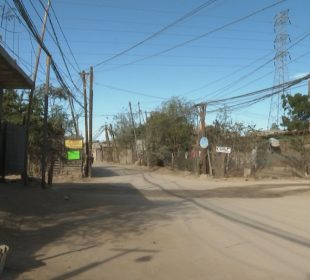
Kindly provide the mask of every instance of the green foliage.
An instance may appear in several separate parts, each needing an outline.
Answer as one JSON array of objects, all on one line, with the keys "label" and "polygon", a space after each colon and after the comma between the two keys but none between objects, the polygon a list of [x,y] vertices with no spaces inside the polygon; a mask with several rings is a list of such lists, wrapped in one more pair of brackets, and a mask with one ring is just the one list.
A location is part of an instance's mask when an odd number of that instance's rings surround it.
[{"label": "green foliage", "polygon": [[270,128],[271,131],[275,131],[280,129],[279,125],[276,123],[272,123],[271,127]]},{"label": "green foliage", "polygon": [[211,146],[217,145],[222,146],[228,146],[232,147],[234,151],[241,151],[247,149],[247,147],[251,148],[248,144],[247,136],[253,134],[256,130],[255,125],[251,125],[245,124],[241,122],[233,122],[229,113],[224,109],[217,114],[216,120],[212,123],[214,124],[207,127],[207,135],[209,142]]},{"label": "green foliage", "polygon": [[310,117],[310,104],[308,100],[308,96],[298,93],[294,95],[286,95],[282,97],[282,104],[283,108],[285,111],[286,115],[282,117],[282,125],[288,129],[289,131],[294,130],[303,130],[308,128]]},{"label": "green foliage", "polygon": [[134,145],[134,138],[133,129],[129,114],[121,113],[122,114],[118,114],[115,118],[115,122],[114,131],[116,139],[118,146],[125,149],[132,148]]},{"label": "green foliage", "polygon": [[[72,124],[64,107],[64,102],[66,98],[62,90],[56,87],[50,86],[49,97],[48,135],[49,142],[43,144],[49,146],[50,155],[56,155],[60,153],[65,133],[71,132]],[[29,151],[30,161],[35,164],[38,164],[40,160],[41,154],[43,131],[44,101],[44,85],[41,85],[35,90],[32,102],[32,111],[29,130]],[[4,121],[16,124],[21,124],[25,123],[28,105],[28,100],[24,99],[29,95],[23,91],[19,92],[14,90],[4,90],[3,103]]]},{"label": "green foliage", "polygon": [[10,122],[14,124],[22,124],[26,111],[26,106],[23,101],[24,92],[22,92],[19,95],[16,91],[12,90],[5,90],[3,94],[3,120],[7,122]]},{"label": "green foliage", "polygon": [[183,100],[178,98],[173,98],[162,104],[162,107],[156,112],[152,113],[150,118],[148,120],[147,125],[146,142],[149,160],[150,164],[163,164],[171,161],[172,153],[175,157],[180,151],[188,150],[193,144],[194,126],[194,117],[191,104],[187,103]]}]

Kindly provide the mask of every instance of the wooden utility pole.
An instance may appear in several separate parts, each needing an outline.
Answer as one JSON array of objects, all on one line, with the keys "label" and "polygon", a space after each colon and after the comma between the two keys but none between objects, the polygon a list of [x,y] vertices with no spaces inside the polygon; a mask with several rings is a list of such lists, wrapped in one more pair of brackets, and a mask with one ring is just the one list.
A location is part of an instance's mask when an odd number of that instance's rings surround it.
[{"label": "wooden utility pole", "polygon": [[[51,4],[50,0],[48,0],[47,7],[46,7],[44,16],[42,29],[41,34],[41,42],[43,42],[45,34],[46,29],[46,25],[48,16],[49,10]],[[41,53],[42,49],[41,44],[38,45],[38,50],[37,54],[36,59],[33,76],[33,82],[35,83],[36,81],[38,70],[40,58]]]},{"label": "wooden utility pole", "polygon": [[46,63],[46,80],[45,84],[44,101],[44,112],[43,133],[42,149],[41,168],[41,187],[45,189],[46,183],[46,179],[45,181],[47,158],[48,150],[49,146],[48,135],[48,123],[47,125],[48,117],[48,98],[49,90],[50,70],[50,64],[51,60],[50,56],[47,56]]},{"label": "wooden utility pole", "polygon": [[[310,103],[310,80],[308,80],[308,103]],[[309,121],[309,127],[308,128],[310,133],[310,119]]]},{"label": "wooden utility pole", "polygon": [[92,124],[93,120],[93,67],[90,67],[90,72],[89,95],[89,172],[88,176],[91,177],[92,165],[93,161],[92,146],[92,136],[93,128]]},{"label": "wooden utility pole", "polygon": [[[24,184],[27,184],[28,170],[28,155],[29,135],[30,119],[32,111],[32,102],[35,89],[36,80],[37,76],[40,58],[42,47],[41,49],[41,44],[38,45],[38,50],[37,54],[36,59],[33,76],[33,86],[30,91],[27,111],[26,126],[25,154],[24,169],[24,174],[22,174]],[[45,32],[46,28],[46,24],[50,6],[51,4],[50,0],[48,0],[47,7],[46,6],[43,22],[41,34],[41,42],[45,41],[44,40]]]},{"label": "wooden utility pole", "polygon": [[70,109],[73,122],[76,136],[79,136],[78,124],[75,114],[74,110],[74,106],[71,94],[69,94],[68,97]]},{"label": "wooden utility pole", "polygon": [[4,92],[2,88],[0,88],[0,130],[1,132],[1,127],[3,116],[3,96]]},{"label": "wooden utility pole", "polygon": [[111,145],[108,132],[108,127],[106,123],[105,128],[105,135],[106,141],[108,145],[108,162],[109,160],[113,161],[113,154],[111,152]]},{"label": "wooden utility pole", "polygon": [[[206,128],[205,121],[207,104],[205,103],[201,103],[196,105],[197,109],[198,107],[198,111],[200,122],[200,126],[198,136],[198,144],[199,146],[200,138],[202,137],[206,137]],[[202,163],[202,173],[205,174],[206,174],[206,169],[207,165],[206,158],[206,150],[207,152],[209,167],[209,171],[211,176],[213,175],[212,172],[212,168],[211,164],[209,148],[206,149],[202,149],[201,151]]]},{"label": "wooden utility pole", "polygon": [[112,124],[110,124],[110,128],[109,132],[110,130],[110,134],[112,137],[113,143],[116,153],[117,160],[118,162],[120,161],[119,156],[119,152],[116,144],[115,137],[113,129]]},{"label": "wooden utility pole", "polygon": [[[143,152],[142,157],[144,161],[145,155],[145,147],[146,135],[146,131],[143,136],[145,136],[140,138],[144,138],[140,140],[142,140],[142,154]],[[143,121],[143,116],[140,106],[140,102],[138,102],[139,118],[140,122],[140,126],[141,128],[142,124],[141,118]],[[140,136],[142,136],[141,134]]]},{"label": "wooden utility pole", "polygon": [[0,165],[2,165],[2,168],[0,168],[1,172],[0,177],[1,175],[0,181],[3,182],[5,181],[5,177],[6,173],[5,168],[5,159],[6,141],[6,125],[4,121],[3,123],[3,96],[4,92],[2,88],[0,88],[0,137],[2,140],[1,147],[0,145],[0,150],[2,150],[2,152],[0,155]]},{"label": "wooden utility pole", "polygon": [[[38,70],[40,59],[42,48],[40,43],[38,46],[38,48],[36,57],[35,68],[34,66],[33,80],[34,86],[31,90],[29,95],[29,99],[27,117],[27,125],[29,124],[31,112],[32,110],[32,101],[35,88],[36,81],[37,77]],[[48,0],[47,7],[46,7],[44,16],[42,29],[41,34],[41,42],[45,41],[44,40],[46,28],[46,26],[49,10],[51,4],[50,0]]]},{"label": "wooden utility pole", "polygon": [[134,152],[136,159],[138,159],[137,148],[137,137],[136,133],[134,120],[132,110],[131,102],[129,102],[129,106],[131,118],[132,125],[133,129],[134,137]]},{"label": "wooden utility pole", "polygon": [[142,119],[141,116],[140,102],[138,102],[139,118],[139,123],[141,127],[142,123],[142,120],[140,119]]},{"label": "wooden utility pole", "polygon": [[87,101],[86,82],[86,75],[85,71],[82,71],[83,90],[84,100],[84,110],[85,128],[85,152],[86,156],[85,165],[85,176],[88,177],[89,167],[89,155],[88,136],[88,108]]}]

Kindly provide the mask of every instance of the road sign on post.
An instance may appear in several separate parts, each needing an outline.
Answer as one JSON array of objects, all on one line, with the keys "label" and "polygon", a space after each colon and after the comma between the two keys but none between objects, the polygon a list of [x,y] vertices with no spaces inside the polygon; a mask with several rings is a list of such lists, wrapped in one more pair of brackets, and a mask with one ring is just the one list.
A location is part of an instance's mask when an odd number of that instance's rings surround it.
[{"label": "road sign on post", "polygon": [[200,147],[204,149],[208,147],[209,143],[208,142],[208,138],[206,137],[201,137],[200,142]]}]

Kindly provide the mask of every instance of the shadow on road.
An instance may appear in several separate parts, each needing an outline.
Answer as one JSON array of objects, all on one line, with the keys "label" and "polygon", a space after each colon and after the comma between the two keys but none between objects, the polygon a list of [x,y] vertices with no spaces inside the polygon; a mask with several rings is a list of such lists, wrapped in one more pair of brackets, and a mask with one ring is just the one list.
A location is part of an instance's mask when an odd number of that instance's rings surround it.
[{"label": "shadow on road", "polygon": [[160,252],[157,250],[148,250],[136,248],[134,249],[124,249],[120,250],[114,249],[114,251],[119,251],[121,252],[117,253],[110,257],[103,260],[90,263],[72,271],[68,272],[56,277],[55,277],[50,280],[59,280],[74,279],[74,277],[91,269],[95,268],[113,260],[122,257],[131,253],[151,253],[152,255],[143,256],[143,257],[136,259],[136,262],[144,262],[152,260],[153,254]]},{"label": "shadow on road", "polygon": [[[263,186],[255,185],[257,186],[228,187],[224,187],[206,190],[184,189],[174,189],[173,192],[174,196],[186,197],[191,198],[240,198],[251,199],[278,198],[288,196],[296,195],[305,193],[310,192],[309,184],[302,185],[298,184],[298,188],[294,189],[285,189],[285,185],[274,187],[276,186]],[[162,192],[162,190],[147,190],[142,192],[147,196],[152,197],[166,197],[171,195],[170,190],[168,194],[168,192]],[[291,185],[286,187],[291,187]]]},{"label": "shadow on road", "polygon": [[92,177],[97,178],[106,177],[123,176],[140,174],[143,172],[139,170],[137,170],[131,169],[120,166],[115,166],[111,165],[107,166],[107,165],[102,166],[98,165],[94,165],[92,168]]},{"label": "shadow on road", "polygon": [[[223,195],[229,188],[228,195],[222,196],[220,197],[236,197],[237,196],[231,196],[232,193],[240,193],[241,188],[246,194],[246,189],[249,193],[249,188],[253,188],[254,193],[258,192],[260,189],[263,190],[276,188],[291,187],[295,184],[279,184],[275,186],[258,185],[254,186],[244,187],[240,187],[220,188],[207,191],[204,195],[197,196],[197,191],[192,191],[176,190],[167,190],[162,186],[158,184],[151,181],[144,176],[145,181],[160,189],[163,192],[171,196],[174,196],[179,198],[194,205],[199,208],[207,211],[232,222],[240,224],[280,238],[305,247],[310,248],[310,239],[294,234],[268,224],[266,224],[250,218],[245,215],[242,215],[214,204],[209,200],[202,202],[203,201],[196,198],[209,197],[219,197],[218,194],[222,192]],[[309,184],[296,184],[296,186],[305,185],[309,187],[300,190],[303,192],[310,191]],[[296,195],[296,190],[290,191],[290,193],[294,191]],[[215,194],[215,196],[211,196],[210,194]],[[192,195],[196,192],[196,196]],[[209,196],[205,195],[209,192]],[[251,198],[255,198],[252,195]],[[260,198],[262,196],[257,196]]]},{"label": "shadow on road", "polygon": [[[111,239],[123,238],[128,235],[142,235],[157,220],[170,220],[173,214],[179,207],[170,202],[169,204],[161,201],[151,202],[144,195],[130,184],[71,183],[55,184],[55,188],[44,190],[37,188],[26,188],[20,185],[12,184],[0,185],[0,242],[9,245],[11,249],[7,261],[7,268],[3,275],[3,279],[15,279],[22,273],[38,267],[44,266],[46,260],[64,255],[73,254],[78,251],[91,250],[99,245],[97,240],[103,236],[106,238],[105,242]],[[63,244],[67,250],[51,255],[37,255],[42,248],[57,241],[57,245]],[[66,237],[77,237],[75,243]],[[67,279],[65,276],[58,279]]]}]

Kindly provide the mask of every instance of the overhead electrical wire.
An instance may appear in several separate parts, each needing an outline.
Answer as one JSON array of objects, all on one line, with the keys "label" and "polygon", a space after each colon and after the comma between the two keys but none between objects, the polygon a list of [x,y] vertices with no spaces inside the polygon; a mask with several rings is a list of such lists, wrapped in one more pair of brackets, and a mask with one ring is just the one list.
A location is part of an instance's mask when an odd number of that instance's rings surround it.
[{"label": "overhead electrical wire", "polygon": [[[248,73],[235,80],[231,82],[227,85],[208,94],[209,95],[204,96],[204,98],[209,98],[212,96],[217,96],[221,93],[226,93],[227,88],[228,89],[249,77],[266,66],[267,65],[272,62],[283,54],[282,52],[278,54],[277,54],[273,57],[262,64]],[[285,52],[291,49],[302,42],[304,40],[308,37],[310,36],[310,30],[302,35],[293,43],[285,50]],[[197,89],[199,90],[207,86],[207,85]],[[190,93],[198,90],[192,90],[194,91],[189,91],[189,93]],[[199,99],[193,100],[196,101],[202,98],[197,98]],[[221,81],[221,79],[219,79],[215,81]]]},{"label": "overhead electrical wire", "polygon": [[[267,10],[276,6],[286,1],[287,0],[278,0],[278,1],[270,5],[264,7],[253,12],[249,14],[234,20],[230,22],[216,28],[197,36],[193,38],[182,42],[166,49],[161,51],[137,60],[127,63],[126,63],[121,66],[119,66],[112,69],[118,69],[127,66],[161,55],[188,44],[215,33],[235,24],[236,24],[247,19]],[[96,63],[96,67],[97,67],[111,60],[108,59],[97,64]]]},{"label": "overhead electrical wire", "polygon": [[[20,62],[29,72],[29,69],[31,73],[31,64],[27,61],[24,59],[19,57]],[[17,55],[16,53],[7,43],[3,41],[2,43],[9,52],[16,57],[18,57],[18,53]]]},{"label": "overhead electrical wire", "polygon": [[[232,97],[215,100],[210,100],[205,103],[209,106],[220,106],[223,108],[216,109],[207,112],[213,112],[221,110],[224,108],[227,108],[231,110],[245,106],[250,106],[261,101],[286,90],[310,78],[310,74],[306,74],[306,75],[288,82],[267,88],[251,92],[236,96]],[[244,101],[241,100],[244,99]]]},{"label": "overhead electrical wire", "polygon": [[53,13],[60,30],[65,40],[67,46],[75,63],[77,67],[78,72],[81,72],[81,69],[78,63],[71,47],[66,36],[60,23],[57,15],[53,7],[53,5],[51,5],[51,9]]},{"label": "overhead electrical wire", "polygon": [[[61,56],[67,72],[65,72],[59,68],[59,70],[63,71],[64,76],[66,76],[70,80],[73,85],[74,89],[81,93],[81,89],[77,87],[76,83],[74,82],[68,66],[67,61],[76,72],[79,73],[78,70],[76,70],[73,64],[68,59],[65,55],[60,44],[59,40],[57,35],[52,21],[50,15],[50,13],[47,13],[48,19],[50,23],[52,30],[52,35],[48,28],[46,28],[47,31],[53,40],[57,47],[59,51]],[[43,24],[43,20],[40,15],[38,11],[31,0],[30,1],[30,2],[37,15]],[[39,0],[40,4],[45,12],[46,8],[43,3],[42,0]]]},{"label": "overhead electrical wire", "polygon": [[21,16],[24,20],[27,26],[33,35],[37,42],[48,56],[51,58],[51,66],[60,85],[65,89],[66,93],[72,97],[78,105],[79,104],[82,108],[84,107],[80,101],[73,95],[69,89],[68,85],[67,85],[59,71],[58,67],[53,58],[51,54],[46,46],[42,41],[40,36],[26,9],[23,4],[20,0],[13,0],[15,6],[17,10],[20,14]]},{"label": "overhead electrical wire", "polygon": [[153,95],[148,94],[135,91],[130,90],[117,87],[109,85],[98,83],[94,83],[96,84],[113,90],[125,92],[137,95],[146,97],[159,99],[163,100],[167,100],[169,98],[165,98]]},{"label": "overhead electrical wire", "polygon": [[247,68],[251,67],[252,66],[257,62],[267,57],[274,52],[273,51],[269,52],[263,56],[256,59],[252,62],[230,73],[229,74],[215,80],[197,88],[190,90],[189,90],[179,96],[186,96],[190,94],[198,91],[208,87],[219,82],[222,82],[224,78],[225,79],[229,77],[233,76],[238,73],[242,71]]},{"label": "overhead electrical wire", "polygon": [[139,42],[120,52],[115,55],[100,62],[94,65],[94,67],[97,67],[113,60],[121,56],[134,49],[152,39],[160,35],[167,30],[173,27],[186,19],[198,13],[198,12],[216,2],[218,0],[208,0],[201,5],[190,11],[185,14],[176,20],[167,25]]},{"label": "overhead electrical wire", "polygon": [[[275,72],[273,71],[271,71],[267,73],[260,77],[250,81],[246,84],[234,90],[227,93],[228,92],[224,92],[227,94],[225,95],[230,95],[229,94],[237,91],[253,83],[258,81],[259,80],[260,80],[273,73]],[[293,60],[289,61],[286,65],[290,64],[299,59],[305,56],[310,54],[310,51],[309,51],[305,53],[304,53],[301,55],[297,57]],[[200,98],[193,100],[196,101],[200,99]],[[211,97],[209,96],[208,96],[209,98]]]},{"label": "overhead electrical wire", "polygon": [[[70,80],[74,87],[77,91],[81,92],[81,89],[77,87],[76,83],[73,80],[72,76],[68,67],[68,65],[62,48],[59,42],[58,36],[57,35],[53,24],[50,17],[48,16],[49,21],[52,29],[53,34],[55,38],[57,47],[58,47],[60,53],[68,75]],[[41,0],[40,1],[42,4]]]},{"label": "overhead electrical wire", "polygon": [[[49,35],[56,45],[58,48],[58,44],[59,40],[52,35],[55,35],[50,32],[48,27],[46,27],[46,30]],[[32,6],[34,10],[43,25],[43,20],[37,9],[33,3],[32,0],[29,0],[31,5]],[[66,58],[68,62],[77,73],[79,73],[79,72],[67,57]],[[45,12],[46,10],[46,8],[43,3],[42,0],[39,0],[42,7]],[[51,22],[50,18],[50,14],[48,12],[47,14],[50,22]]]}]

